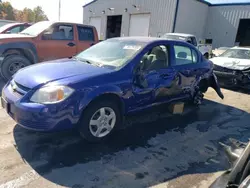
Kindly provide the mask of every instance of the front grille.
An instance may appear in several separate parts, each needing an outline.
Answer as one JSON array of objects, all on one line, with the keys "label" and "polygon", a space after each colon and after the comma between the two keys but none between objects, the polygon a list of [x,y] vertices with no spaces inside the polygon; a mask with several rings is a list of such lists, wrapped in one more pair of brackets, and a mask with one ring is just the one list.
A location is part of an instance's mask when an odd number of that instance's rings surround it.
[{"label": "front grille", "polygon": [[24,86],[19,83],[18,83],[14,80],[12,80],[10,84],[11,86],[11,90],[12,88],[13,93],[20,96],[20,95],[22,96],[26,94],[26,93],[32,89],[29,88]]},{"label": "front grille", "polygon": [[22,89],[22,90],[27,92],[31,89],[29,88],[24,86],[14,81],[18,88]]},{"label": "front grille", "polygon": [[213,69],[218,72],[220,72],[232,74],[236,74],[239,72],[233,69],[230,69],[225,67],[219,66],[214,64],[214,68]]}]

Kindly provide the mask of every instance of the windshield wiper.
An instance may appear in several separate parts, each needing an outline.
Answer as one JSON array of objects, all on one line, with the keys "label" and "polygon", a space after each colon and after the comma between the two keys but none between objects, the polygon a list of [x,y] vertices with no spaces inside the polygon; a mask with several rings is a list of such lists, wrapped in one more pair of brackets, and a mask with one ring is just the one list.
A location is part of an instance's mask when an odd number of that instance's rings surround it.
[{"label": "windshield wiper", "polygon": [[82,58],[80,58],[75,56],[71,57],[76,60],[78,60],[89,64],[93,64],[99,66],[99,64],[95,62]]}]

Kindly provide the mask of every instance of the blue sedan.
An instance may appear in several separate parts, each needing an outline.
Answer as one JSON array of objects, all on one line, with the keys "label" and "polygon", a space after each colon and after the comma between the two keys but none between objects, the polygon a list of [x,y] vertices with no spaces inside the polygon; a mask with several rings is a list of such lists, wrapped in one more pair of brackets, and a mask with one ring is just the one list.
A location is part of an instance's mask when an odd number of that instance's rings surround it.
[{"label": "blue sedan", "polygon": [[106,138],[117,128],[122,125],[124,116],[130,113],[140,111],[156,105],[178,101],[190,101],[199,106],[203,98],[203,94],[207,91],[208,87],[212,87],[222,99],[224,97],[218,84],[217,79],[213,72],[213,63],[203,58],[202,54],[193,46],[185,42],[157,38],[141,37],[122,37],[105,40],[70,58],[41,63],[29,66],[18,71],[13,77],[4,87],[2,91],[2,105],[10,116],[20,125],[25,128],[37,131],[44,131],[48,132],[66,129],[77,128],[83,137],[87,140],[93,142],[100,141]]}]

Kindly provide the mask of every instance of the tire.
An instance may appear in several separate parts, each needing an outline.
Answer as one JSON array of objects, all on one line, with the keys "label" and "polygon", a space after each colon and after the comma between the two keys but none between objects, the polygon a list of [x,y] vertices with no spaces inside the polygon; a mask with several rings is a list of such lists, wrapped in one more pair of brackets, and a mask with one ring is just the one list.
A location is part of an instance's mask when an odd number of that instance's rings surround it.
[{"label": "tire", "polygon": [[192,103],[196,106],[198,106],[202,104],[204,97],[204,96],[203,92],[202,92],[200,87],[198,85],[195,89],[195,91],[194,95],[192,99]]},{"label": "tire", "polygon": [[[99,100],[94,102],[87,107],[84,111],[78,125],[78,129],[82,137],[89,142],[96,143],[96,142],[100,142],[108,138],[122,122],[121,114],[120,110],[116,104],[117,103],[112,102],[108,100],[103,100],[101,101]],[[105,135],[105,128],[101,128],[104,130],[100,132],[99,137],[94,135],[93,133],[94,133],[93,129],[98,126],[92,125],[90,125],[90,121],[94,119],[95,121],[99,117],[100,113],[99,109],[102,109],[105,108],[105,111],[108,115],[109,110],[113,111],[115,115],[115,121],[108,121],[107,119],[106,123],[114,122],[113,123],[113,127],[109,133]],[[99,121],[97,120],[101,125],[100,120]],[[103,123],[104,125],[105,123],[105,119]],[[97,134],[98,130],[96,130]]]},{"label": "tire", "polygon": [[24,67],[31,65],[31,62],[25,57],[21,55],[10,55],[6,57],[5,57],[2,63],[1,68],[1,75],[4,80],[7,81],[19,70]]},{"label": "tire", "polygon": [[204,56],[206,59],[209,59],[209,54],[207,53],[205,53]]}]

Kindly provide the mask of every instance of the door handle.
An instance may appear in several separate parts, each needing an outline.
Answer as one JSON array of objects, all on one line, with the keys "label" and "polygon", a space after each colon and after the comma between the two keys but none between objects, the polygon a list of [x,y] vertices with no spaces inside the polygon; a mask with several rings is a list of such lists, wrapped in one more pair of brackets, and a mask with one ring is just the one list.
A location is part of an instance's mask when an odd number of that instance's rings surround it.
[{"label": "door handle", "polygon": [[71,47],[75,46],[75,43],[71,42],[70,41],[67,45]]}]

